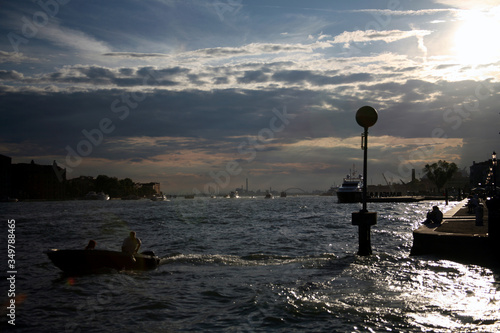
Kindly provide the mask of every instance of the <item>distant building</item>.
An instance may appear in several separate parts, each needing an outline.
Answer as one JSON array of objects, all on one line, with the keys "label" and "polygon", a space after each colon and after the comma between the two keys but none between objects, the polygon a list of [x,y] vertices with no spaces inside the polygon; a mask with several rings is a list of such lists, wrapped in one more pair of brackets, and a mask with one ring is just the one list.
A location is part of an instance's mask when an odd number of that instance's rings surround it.
[{"label": "distant building", "polygon": [[11,192],[11,158],[3,155],[0,155],[0,200],[3,200],[10,196]]},{"label": "distant building", "polygon": [[63,199],[65,196],[65,191],[66,171],[58,166],[55,161],[52,165],[37,165],[33,160],[29,163],[11,164],[10,185],[10,196],[21,200],[32,199],[38,199],[48,200]]},{"label": "distant building", "polygon": [[[472,166],[470,166],[470,184],[472,188],[480,186],[484,188],[490,167],[492,167],[492,159],[482,162],[476,163],[474,160]],[[500,177],[500,169],[498,164],[496,170],[497,177]]]},{"label": "distant building", "polygon": [[[0,202],[10,198],[16,198],[20,200],[57,200],[71,198],[81,198],[91,191],[109,191],[111,196],[111,191],[116,192],[116,198],[120,195],[126,196],[138,194],[140,196],[161,195],[160,183],[156,182],[142,183],[134,183],[129,178],[118,182],[118,179],[101,175],[95,179],[90,176],[82,176],[68,180],[66,178],[66,170],[58,166],[55,160],[52,165],[42,165],[36,164],[32,159],[31,163],[25,163],[11,164],[12,159],[8,156],[0,155]],[[97,182],[100,178],[112,181],[101,185],[102,189],[99,189]]]},{"label": "distant building", "polygon": [[148,183],[136,183],[137,188],[141,189],[151,189],[156,193],[154,194],[160,195],[161,193],[160,187],[160,183],[155,182],[152,182]]}]

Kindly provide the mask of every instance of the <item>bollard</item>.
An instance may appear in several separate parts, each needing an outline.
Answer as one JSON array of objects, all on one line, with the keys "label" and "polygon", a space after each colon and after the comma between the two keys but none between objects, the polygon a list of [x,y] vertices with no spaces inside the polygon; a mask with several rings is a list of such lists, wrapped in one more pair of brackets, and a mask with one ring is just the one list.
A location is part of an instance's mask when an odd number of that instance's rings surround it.
[{"label": "bollard", "polygon": [[480,204],[476,207],[475,212],[476,216],[475,221],[475,225],[478,226],[483,226],[484,207],[483,205],[484,204]]},{"label": "bollard", "polygon": [[377,218],[377,212],[372,212],[361,211],[359,212],[352,212],[352,225],[358,225],[359,240],[359,244],[358,255],[363,256],[372,255],[371,244],[371,226],[376,224]]}]

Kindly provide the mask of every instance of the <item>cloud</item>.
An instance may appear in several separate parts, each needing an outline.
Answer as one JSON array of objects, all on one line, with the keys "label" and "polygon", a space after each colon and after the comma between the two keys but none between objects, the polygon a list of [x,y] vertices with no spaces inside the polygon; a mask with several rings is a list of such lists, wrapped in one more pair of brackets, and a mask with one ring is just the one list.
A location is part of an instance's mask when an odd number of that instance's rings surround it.
[{"label": "cloud", "polygon": [[237,79],[238,83],[259,83],[268,81],[268,75],[267,75],[262,71],[246,71],[243,77],[240,77]]},{"label": "cloud", "polygon": [[81,90],[87,90],[91,86],[130,87],[155,87],[159,85],[166,86],[171,86],[179,84],[172,79],[177,76],[189,72],[189,69],[177,67],[156,69],[155,67],[111,68],[92,65],[78,65],[76,66],[66,66],[56,72],[28,78],[25,81],[32,83],[45,84],[43,83],[63,84],[78,83]]},{"label": "cloud", "polygon": [[0,70],[0,80],[10,81],[13,80],[22,80],[24,76],[23,74],[18,72],[14,70],[10,71],[6,70]]},{"label": "cloud", "polygon": [[393,30],[380,31],[376,30],[358,30],[356,31],[346,31],[339,35],[335,36],[332,43],[339,43],[344,44],[345,47],[349,47],[351,43],[361,43],[377,41],[382,41],[386,43],[390,43],[411,37],[421,38],[432,33],[432,31],[426,30],[413,30],[409,31]]},{"label": "cloud", "polygon": [[32,58],[24,55],[23,53],[19,52],[11,52],[1,51],[0,49],[0,63],[13,63],[30,62],[34,62],[38,61],[38,59]]},{"label": "cloud", "polygon": [[361,82],[365,83],[373,80],[372,76],[368,73],[356,73],[348,75],[335,75],[335,72],[322,74],[315,73],[311,71],[296,70],[287,70],[285,71],[280,71],[273,74],[273,79],[279,81],[283,81],[290,84],[294,84],[307,82],[314,85],[321,86],[329,85],[348,84],[350,83]]},{"label": "cloud", "polygon": [[471,10],[489,10],[495,7],[498,7],[498,1],[494,0],[483,0],[479,1],[475,0],[435,0],[436,3],[438,3],[456,8]]},{"label": "cloud", "polygon": [[[345,85],[370,82],[374,80],[380,68],[373,64],[391,61],[393,63],[401,62],[406,68],[407,74],[411,75],[410,68],[418,69],[404,64],[405,58],[389,54],[385,54],[372,57],[319,59],[305,67],[301,61],[291,61],[292,57],[281,58],[276,61],[266,61],[236,62],[232,64],[221,65],[201,66],[197,63],[183,63],[179,61],[171,61],[172,66],[131,66],[115,67],[92,65],[79,65],[65,66],[53,72],[19,78],[19,83],[24,82],[23,90],[29,88],[26,84],[31,84],[34,89],[40,89],[35,86],[48,84],[59,85],[61,89],[81,90],[98,89],[105,87],[112,89],[118,87],[135,87],[140,90],[155,87],[170,87],[180,91],[185,89],[210,90],[216,86],[223,85],[219,89],[231,88],[254,89],[261,87],[268,87],[274,89],[281,87],[285,89],[287,84],[301,85],[308,84],[321,89],[327,85]],[[392,76],[401,76],[402,74],[391,73]],[[12,89],[22,89],[18,86]],[[345,69],[340,73],[341,68]]]},{"label": "cloud", "polygon": [[155,53],[147,53],[127,52],[107,52],[109,53],[104,53],[103,56],[117,57],[126,58],[158,58],[171,57],[167,54]]},{"label": "cloud", "polygon": [[84,32],[61,26],[55,20],[48,24],[42,29],[40,29],[37,35],[37,38],[45,39],[58,46],[75,50],[87,54],[99,55],[112,52],[110,48],[105,42],[98,40]]},{"label": "cloud", "polygon": [[195,58],[229,58],[239,56],[261,55],[268,54],[302,52],[312,52],[313,49],[330,45],[327,43],[299,44],[260,43],[253,43],[237,47],[223,47],[209,48],[186,52],[181,55],[182,57]]}]

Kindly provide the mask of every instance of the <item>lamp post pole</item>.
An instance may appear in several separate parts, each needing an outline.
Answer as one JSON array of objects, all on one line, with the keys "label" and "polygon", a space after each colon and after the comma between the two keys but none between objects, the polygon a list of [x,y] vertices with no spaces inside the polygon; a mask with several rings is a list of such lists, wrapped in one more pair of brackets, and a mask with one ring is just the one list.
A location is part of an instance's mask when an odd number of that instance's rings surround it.
[{"label": "lamp post pole", "polygon": [[377,216],[377,212],[368,212],[367,207],[367,160],[368,138],[368,128],[374,125],[378,118],[378,113],[372,106],[363,106],[356,112],[356,120],[359,125],[364,128],[363,137],[363,145],[362,149],[364,150],[363,173],[363,207],[361,211],[352,213],[352,225],[358,225],[359,241],[359,246],[358,255],[364,256],[372,254],[371,245],[371,237],[370,226],[376,224]]},{"label": "lamp post pole", "polygon": [[363,135],[364,139],[363,149],[364,151],[363,172],[363,206],[362,210],[363,212],[367,212],[367,161],[368,141],[368,127],[364,127],[364,131]]}]

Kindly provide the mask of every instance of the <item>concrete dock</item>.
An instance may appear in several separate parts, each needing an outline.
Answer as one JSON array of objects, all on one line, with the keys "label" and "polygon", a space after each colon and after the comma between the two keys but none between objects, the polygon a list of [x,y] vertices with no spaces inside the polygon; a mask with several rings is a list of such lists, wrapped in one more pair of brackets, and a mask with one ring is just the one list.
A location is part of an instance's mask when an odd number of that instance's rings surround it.
[{"label": "concrete dock", "polygon": [[413,244],[410,255],[429,255],[444,259],[450,259],[469,263],[484,264],[492,264],[500,263],[496,250],[499,246],[493,246],[491,239],[488,238],[488,214],[486,206],[484,208],[483,226],[476,225],[476,215],[468,213],[467,203],[467,199],[460,202],[452,209],[444,213],[443,221],[441,225],[422,225],[417,229],[413,231]]}]

